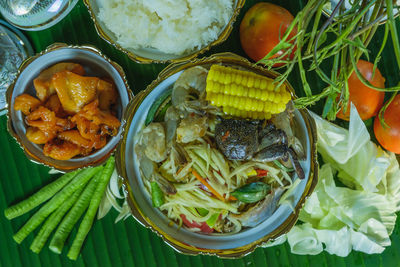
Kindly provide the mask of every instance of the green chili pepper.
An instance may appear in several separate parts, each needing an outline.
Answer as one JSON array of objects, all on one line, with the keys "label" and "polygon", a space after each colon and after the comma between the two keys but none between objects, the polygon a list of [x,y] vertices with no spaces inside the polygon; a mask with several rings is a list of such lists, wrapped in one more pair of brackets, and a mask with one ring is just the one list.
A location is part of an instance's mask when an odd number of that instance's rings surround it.
[{"label": "green chili pepper", "polygon": [[[147,116],[145,120],[145,126],[149,125],[152,122],[158,117],[159,120],[161,116],[159,111],[163,109],[168,103],[170,100],[171,93],[172,91],[172,86],[171,88],[167,90],[160,96],[157,99],[152,105],[149,110]],[[165,108],[164,114],[165,116],[165,113],[166,109]]]},{"label": "green chili pepper", "polygon": [[160,188],[157,182],[151,182],[151,186],[152,202],[154,207],[160,207],[163,203],[164,205],[164,197],[163,193]]},{"label": "green chili pepper", "polygon": [[[216,213],[211,216],[210,217],[206,222],[209,227],[213,228],[213,227],[217,221],[220,215],[220,213]],[[196,208],[197,213],[201,216],[203,217],[208,215],[209,211],[207,209],[201,208]]]},{"label": "green chili pepper", "polygon": [[207,225],[211,228],[213,228],[218,219],[220,215],[219,213],[216,213],[214,214],[206,221]]},{"label": "green chili pepper", "polygon": [[198,214],[203,217],[207,215],[209,212],[207,209],[201,208],[196,208]]},{"label": "green chili pepper", "polygon": [[235,197],[240,201],[246,203],[254,203],[264,198],[270,190],[270,186],[269,185],[262,182],[256,182],[248,184],[247,184],[237,189],[233,192],[230,194]]}]

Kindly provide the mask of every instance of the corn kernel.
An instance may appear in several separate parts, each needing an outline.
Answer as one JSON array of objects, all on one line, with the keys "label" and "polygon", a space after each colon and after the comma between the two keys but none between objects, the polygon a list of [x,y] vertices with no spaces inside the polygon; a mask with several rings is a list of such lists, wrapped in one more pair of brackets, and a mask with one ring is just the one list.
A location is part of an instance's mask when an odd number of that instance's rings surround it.
[{"label": "corn kernel", "polygon": [[263,101],[258,101],[257,107],[257,111],[260,112],[262,112],[264,105]]},{"label": "corn kernel", "polygon": [[243,86],[247,86],[248,77],[244,76],[243,78],[242,76],[242,80],[241,83]]},{"label": "corn kernel", "polygon": [[271,102],[273,102],[275,97],[275,96],[274,92],[269,92],[268,97],[268,99],[267,100]]},{"label": "corn kernel", "polygon": [[280,103],[281,99],[282,101],[281,94],[277,93],[278,94],[275,94],[274,102],[276,103]]},{"label": "corn kernel", "polygon": [[260,83],[260,89],[264,90],[265,88],[266,90],[268,85],[266,80],[264,79],[262,79]]},{"label": "corn kernel", "polygon": [[228,75],[227,73],[225,79],[224,84],[226,85],[231,83],[232,79],[231,74],[228,73]]},{"label": "corn kernel", "polygon": [[[230,85],[230,87],[232,94],[233,95],[237,96],[239,92],[237,84],[234,83]],[[226,89],[225,91],[227,91]]]},{"label": "corn kernel", "polygon": [[268,92],[264,90],[265,91],[260,91],[260,100],[265,101],[268,99],[269,92]]},{"label": "corn kernel", "polygon": [[255,78],[250,76],[247,83],[247,86],[251,88],[254,86],[254,80]]},{"label": "corn kernel", "polygon": [[242,85],[238,85],[240,86],[240,91],[243,93],[241,95],[244,97],[248,97],[248,95],[249,91],[244,87]]},{"label": "corn kernel", "polygon": [[249,91],[248,95],[250,98],[254,98],[256,95],[256,94],[255,90],[256,92],[255,88],[251,87],[250,89],[249,87]]}]

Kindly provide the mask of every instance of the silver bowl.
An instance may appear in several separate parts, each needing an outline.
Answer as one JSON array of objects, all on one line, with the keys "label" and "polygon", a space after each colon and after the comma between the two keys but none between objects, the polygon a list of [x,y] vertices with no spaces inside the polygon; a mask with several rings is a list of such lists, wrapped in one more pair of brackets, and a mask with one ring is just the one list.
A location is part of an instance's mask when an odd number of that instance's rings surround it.
[{"label": "silver bowl", "polygon": [[[122,115],[133,95],[127,83],[124,72],[121,67],[107,58],[96,48],[92,46],[69,46],[65,44],[54,44],[41,53],[26,60],[21,66],[17,76],[13,83],[7,90],[8,118],[8,129],[10,133],[17,141],[24,150],[26,154],[32,161],[65,171],[103,163],[113,151],[119,142],[123,127]],[[105,77],[112,79],[117,89],[119,96],[117,103],[117,116],[121,122],[121,126],[117,135],[111,138],[105,147],[87,156],[73,158],[69,160],[59,160],[53,159],[44,155],[42,146],[30,142],[26,137],[26,125],[24,121],[24,116],[21,111],[14,111],[15,98],[23,93],[27,93],[34,96],[35,92],[33,84],[33,80],[38,76],[40,72],[59,62],[70,62],[79,63],[85,68],[86,72],[89,76]]]},{"label": "silver bowl", "polygon": [[[295,119],[299,127],[298,137],[305,148],[306,158],[301,164],[305,172],[305,177],[294,191],[294,210],[286,204],[280,206],[270,218],[253,228],[245,229],[236,234],[228,235],[208,235],[191,232],[174,224],[160,210],[153,207],[151,199],[145,188],[139,171],[137,155],[134,150],[139,131],[144,128],[146,119],[154,103],[163,99],[165,95],[171,92],[173,85],[183,70],[198,65],[208,68],[213,64],[221,64],[251,71],[274,79],[278,74],[253,65],[245,59],[230,53],[216,55],[206,58],[180,64],[171,65],[162,72],[156,80],[130,102],[124,117],[126,121],[123,137],[115,153],[118,174],[122,177],[128,197],[128,201],[134,218],[140,223],[162,237],[164,241],[179,252],[187,254],[206,254],[229,258],[235,258],[247,255],[257,247],[288,232],[297,220],[299,212],[307,196],[311,194],[317,182],[318,172],[316,145],[317,136],[315,123],[309,114],[307,110],[295,110]],[[294,92],[290,84],[286,83],[287,88],[291,91],[294,98]]]}]

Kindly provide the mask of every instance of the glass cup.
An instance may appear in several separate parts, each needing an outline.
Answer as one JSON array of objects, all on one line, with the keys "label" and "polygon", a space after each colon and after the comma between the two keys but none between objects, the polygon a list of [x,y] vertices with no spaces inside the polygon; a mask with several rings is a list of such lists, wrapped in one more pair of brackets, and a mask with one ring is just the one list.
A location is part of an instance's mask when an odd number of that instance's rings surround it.
[{"label": "glass cup", "polygon": [[0,0],[0,11],[4,18],[14,26],[26,30],[32,30],[30,31],[42,30],[51,27],[65,17],[72,9],[76,4],[78,0]]}]

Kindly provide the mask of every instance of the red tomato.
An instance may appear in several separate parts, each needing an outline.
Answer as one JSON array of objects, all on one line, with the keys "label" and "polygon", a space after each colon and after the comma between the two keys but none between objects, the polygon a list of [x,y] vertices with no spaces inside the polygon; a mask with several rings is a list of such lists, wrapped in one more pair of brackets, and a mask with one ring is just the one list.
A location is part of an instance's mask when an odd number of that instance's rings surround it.
[{"label": "red tomato", "polygon": [[390,127],[384,128],[380,122],[378,117],[375,118],[374,125],[374,132],[376,137],[379,142],[385,149],[400,155],[400,95],[397,95],[392,102],[385,111],[384,116],[384,122]]},{"label": "red tomato", "polygon": [[[365,120],[377,115],[378,112],[382,106],[384,99],[384,93],[370,88],[363,84],[358,78],[355,72],[353,72],[350,77],[348,81],[349,89],[349,104],[346,113],[343,113],[342,109],[337,113],[337,117],[345,120],[349,120],[350,114],[350,101],[354,104],[362,120]],[[369,62],[363,60],[359,60],[357,64],[358,69],[365,79],[369,81],[373,85],[380,88],[384,88],[385,78],[383,77],[378,69],[376,69],[374,77],[372,77],[373,69],[373,64]]]},{"label": "red tomato", "polygon": [[[256,4],[247,11],[240,25],[240,39],[242,47],[247,55],[253,60],[258,61],[264,57],[280,42],[280,38],[284,36],[287,29],[290,25],[294,18],[289,11],[282,7],[266,2],[261,2]],[[297,34],[297,29],[293,29],[287,40],[288,40]],[[280,51],[271,57],[272,58],[278,57],[284,51]],[[277,66],[283,64],[274,64]],[[295,55],[292,53],[291,58]]]},{"label": "red tomato", "polygon": [[188,220],[184,214],[180,214],[180,216],[183,222],[187,227],[192,228],[198,228],[204,233],[211,233],[215,230],[212,228],[210,228],[206,222],[201,222],[201,223],[193,221],[192,222]]}]

